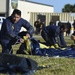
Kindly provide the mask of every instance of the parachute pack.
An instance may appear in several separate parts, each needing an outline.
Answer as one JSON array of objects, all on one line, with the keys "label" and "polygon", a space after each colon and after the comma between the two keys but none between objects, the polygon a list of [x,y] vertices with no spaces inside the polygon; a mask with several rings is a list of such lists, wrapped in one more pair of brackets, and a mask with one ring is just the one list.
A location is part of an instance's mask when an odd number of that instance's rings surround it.
[{"label": "parachute pack", "polygon": [[38,67],[37,61],[36,63],[34,60],[33,60],[29,58],[26,58],[14,55],[10,54],[4,54],[0,53],[0,73],[12,75],[16,75],[17,73],[23,75],[29,75],[34,74]]}]

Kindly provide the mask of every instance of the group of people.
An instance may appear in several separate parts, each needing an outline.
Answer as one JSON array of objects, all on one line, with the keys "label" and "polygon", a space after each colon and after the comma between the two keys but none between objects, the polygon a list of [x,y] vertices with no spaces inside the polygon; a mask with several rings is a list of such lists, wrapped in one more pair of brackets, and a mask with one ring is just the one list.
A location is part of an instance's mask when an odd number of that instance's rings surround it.
[{"label": "group of people", "polygon": [[45,25],[45,22],[41,22],[41,21],[38,17],[37,21],[34,22],[35,32],[35,34],[39,34],[41,30]]},{"label": "group of people", "polygon": [[[69,21],[65,24],[67,27],[66,36],[69,36],[71,32],[71,23]],[[73,33],[71,34],[71,38],[74,42],[75,44],[75,19],[74,22],[72,24],[73,29]],[[58,23],[58,26],[61,26],[62,24],[62,22],[60,20]]]},{"label": "group of people", "polygon": [[[5,19],[4,20],[2,24],[1,33],[0,39],[2,48],[2,53],[12,54],[13,53],[12,46],[13,45],[17,42],[15,41],[19,41],[21,44],[20,48],[18,49],[16,53],[19,54],[24,54],[25,47],[24,36],[27,36],[29,38],[33,37],[34,31],[34,27],[26,20],[22,18],[21,17],[21,11],[18,9],[14,9],[14,10],[11,15],[12,16],[10,16]],[[66,25],[57,26],[55,25],[51,25],[50,23],[50,25],[42,27],[41,34],[42,37],[46,42],[48,46],[54,46],[55,48],[62,47],[66,47],[67,45],[64,39],[64,37],[63,33],[68,30],[67,29]],[[28,30],[26,31],[24,31],[20,32],[20,30],[22,26]],[[38,22],[39,21],[35,22],[35,27],[37,26],[39,28],[39,26],[36,25],[40,25],[38,23]],[[37,29],[36,27],[36,31],[40,32],[39,31],[39,29]],[[58,37],[59,41],[57,39]]]},{"label": "group of people", "polygon": [[65,24],[67,27],[66,36],[69,36],[71,31],[71,23],[69,21],[66,23],[62,23],[60,20],[58,23],[58,26],[62,26],[60,25]]},{"label": "group of people", "polygon": [[74,19],[73,25],[74,31],[72,35],[71,34],[71,38],[74,42],[75,44],[75,21]]}]

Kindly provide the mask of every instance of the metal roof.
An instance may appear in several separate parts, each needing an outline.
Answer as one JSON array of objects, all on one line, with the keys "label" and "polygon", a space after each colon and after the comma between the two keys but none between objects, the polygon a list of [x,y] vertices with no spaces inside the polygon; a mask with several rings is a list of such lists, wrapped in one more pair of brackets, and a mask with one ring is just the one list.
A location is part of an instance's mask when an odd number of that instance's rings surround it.
[{"label": "metal roof", "polygon": [[54,7],[53,5],[46,4],[35,2],[28,0],[19,0],[21,1],[30,2],[31,3],[43,5],[47,6]]}]

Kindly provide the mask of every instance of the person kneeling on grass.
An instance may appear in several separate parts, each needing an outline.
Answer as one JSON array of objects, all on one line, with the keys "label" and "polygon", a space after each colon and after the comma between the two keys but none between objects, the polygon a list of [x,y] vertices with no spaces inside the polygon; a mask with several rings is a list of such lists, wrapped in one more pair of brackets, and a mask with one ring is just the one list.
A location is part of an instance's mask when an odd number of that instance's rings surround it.
[{"label": "person kneeling on grass", "polygon": [[[12,12],[11,16],[8,17],[3,21],[1,31],[1,43],[2,49],[2,53],[12,54],[13,50],[12,49],[12,44],[13,46],[18,39],[20,43],[21,41],[22,44],[20,48],[17,52],[18,53],[25,53],[22,51],[22,47],[25,47],[22,45],[25,45],[24,42],[23,36],[27,36],[28,38],[32,37],[32,35],[34,31],[34,29],[31,24],[27,21],[25,19],[21,18],[21,11],[17,9],[14,9],[13,14]],[[20,30],[22,26],[23,27],[26,28],[27,32],[21,32],[20,34]]]},{"label": "person kneeling on grass", "polygon": [[[41,31],[41,35],[46,42],[49,47],[50,45],[50,48],[54,48],[65,47],[67,46],[65,41],[64,38],[64,32],[68,31],[67,30],[67,29],[66,25],[61,25],[60,27],[55,25],[51,25],[44,27]],[[60,38],[58,40],[55,38]]]}]

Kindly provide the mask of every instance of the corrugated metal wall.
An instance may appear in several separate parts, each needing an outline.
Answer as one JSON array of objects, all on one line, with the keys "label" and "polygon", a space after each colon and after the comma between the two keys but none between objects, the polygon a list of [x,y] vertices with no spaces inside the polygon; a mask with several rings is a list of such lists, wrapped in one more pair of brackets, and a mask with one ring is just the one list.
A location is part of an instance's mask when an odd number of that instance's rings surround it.
[{"label": "corrugated metal wall", "polygon": [[[59,16],[59,20],[62,21],[74,21],[75,17],[75,15],[73,16],[74,15],[71,16],[72,13],[45,13],[39,12],[41,13],[37,12],[39,13],[33,12],[31,12],[30,15],[30,22],[34,27],[34,21],[38,20],[37,19],[37,15],[42,14],[40,15],[45,15],[46,17],[46,24],[47,26],[52,19],[52,16]],[[75,14],[74,12],[73,14]],[[56,21],[57,21],[57,20],[56,19]]]}]

